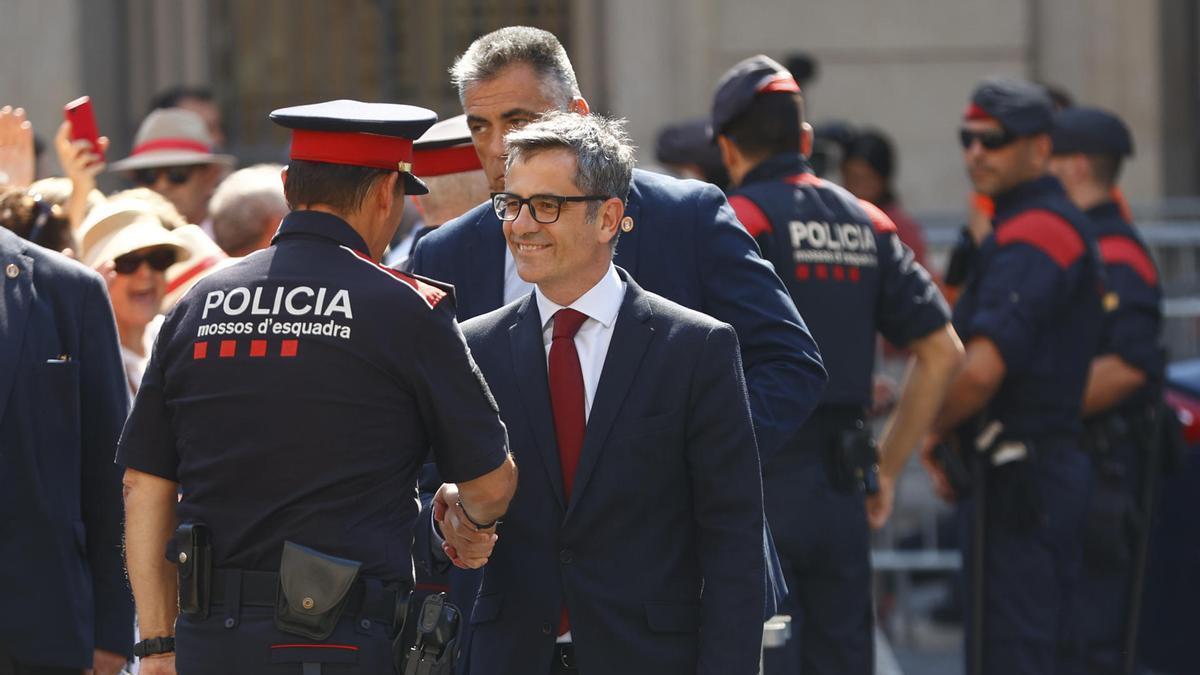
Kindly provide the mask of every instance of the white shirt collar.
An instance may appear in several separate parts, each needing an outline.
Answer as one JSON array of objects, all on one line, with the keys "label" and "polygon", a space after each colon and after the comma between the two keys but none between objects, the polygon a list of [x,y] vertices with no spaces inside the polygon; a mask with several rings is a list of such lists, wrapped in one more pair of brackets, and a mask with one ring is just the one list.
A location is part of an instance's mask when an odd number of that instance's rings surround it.
[{"label": "white shirt collar", "polygon": [[[610,263],[608,270],[602,278],[588,291],[568,306],[601,323],[607,330],[615,321],[624,297],[625,285],[616,271],[615,266]],[[554,314],[563,307],[547,298],[536,285],[534,291],[544,330]]]}]

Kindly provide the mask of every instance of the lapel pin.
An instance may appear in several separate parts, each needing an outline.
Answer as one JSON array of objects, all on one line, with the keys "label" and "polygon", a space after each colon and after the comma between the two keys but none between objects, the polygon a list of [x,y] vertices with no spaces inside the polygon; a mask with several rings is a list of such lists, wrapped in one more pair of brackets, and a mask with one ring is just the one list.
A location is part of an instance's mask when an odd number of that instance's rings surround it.
[{"label": "lapel pin", "polygon": [[633,230],[634,226],[634,222],[632,218],[628,216],[626,216],[622,219],[620,227],[623,232],[627,233]]},{"label": "lapel pin", "polygon": [[5,270],[5,274],[7,278],[12,279],[16,278],[20,273],[20,268],[15,264],[11,263],[6,266]]}]

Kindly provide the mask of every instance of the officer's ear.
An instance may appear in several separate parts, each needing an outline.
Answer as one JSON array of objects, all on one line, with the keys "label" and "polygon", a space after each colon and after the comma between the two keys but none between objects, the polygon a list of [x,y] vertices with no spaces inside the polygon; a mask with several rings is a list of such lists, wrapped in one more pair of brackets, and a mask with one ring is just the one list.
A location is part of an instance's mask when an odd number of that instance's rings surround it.
[{"label": "officer's ear", "polygon": [[813,127],[807,122],[803,122],[801,130],[800,149],[801,154],[806,158],[811,156],[813,148],[814,138],[814,134]]},{"label": "officer's ear", "polygon": [[590,106],[584,98],[580,97],[574,97],[568,105],[567,110],[582,115],[590,114]]},{"label": "officer's ear", "polygon": [[375,181],[369,194],[378,211],[385,214],[391,213],[397,199],[403,201],[404,196],[403,185],[400,172],[392,171]]}]

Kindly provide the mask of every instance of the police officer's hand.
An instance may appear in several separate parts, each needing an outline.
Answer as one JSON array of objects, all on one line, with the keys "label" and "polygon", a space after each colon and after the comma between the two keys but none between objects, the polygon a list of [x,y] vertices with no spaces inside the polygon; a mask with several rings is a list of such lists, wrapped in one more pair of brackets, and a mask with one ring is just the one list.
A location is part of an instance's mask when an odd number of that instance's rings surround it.
[{"label": "police officer's hand", "polygon": [[93,667],[84,671],[87,675],[116,675],[122,671],[128,663],[124,656],[115,653],[100,649],[95,649],[93,656]]},{"label": "police officer's hand", "polygon": [[470,522],[459,503],[457,486],[443,483],[433,499],[434,517],[438,523],[444,540],[443,549],[454,565],[464,569],[476,569],[482,567],[488,561],[498,537],[493,528],[486,530],[479,530]]},{"label": "police officer's hand", "polygon": [[139,660],[139,675],[176,675],[175,660],[175,653],[171,653],[148,656]]},{"label": "police officer's hand", "polygon": [[893,509],[895,493],[895,479],[881,470],[878,476],[879,488],[877,494],[866,496],[866,512],[869,524],[875,530],[881,529],[887,522]]},{"label": "police officer's hand", "polygon": [[941,439],[935,436],[930,436],[922,448],[920,455],[922,463],[932,481],[934,492],[945,501],[953,502],[957,499],[943,468],[934,455],[934,449]]}]

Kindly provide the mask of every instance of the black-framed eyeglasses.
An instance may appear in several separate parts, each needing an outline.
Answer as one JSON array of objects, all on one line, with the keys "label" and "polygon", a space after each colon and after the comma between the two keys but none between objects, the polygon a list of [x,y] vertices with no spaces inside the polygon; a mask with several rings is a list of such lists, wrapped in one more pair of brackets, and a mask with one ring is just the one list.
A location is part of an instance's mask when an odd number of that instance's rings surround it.
[{"label": "black-framed eyeglasses", "polygon": [[959,131],[959,139],[963,150],[969,149],[977,139],[985,150],[995,150],[1005,147],[1018,138],[1007,130],[1002,128],[983,131],[973,131],[962,127]]},{"label": "black-framed eyeglasses", "polygon": [[114,259],[114,269],[118,274],[127,275],[135,273],[145,261],[154,271],[163,272],[176,262],[177,254],[173,248],[154,248],[144,251],[136,251],[122,255]]},{"label": "black-framed eyeglasses", "polygon": [[528,205],[532,217],[537,223],[548,224],[556,222],[559,218],[563,203],[598,201],[605,201],[613,197],[605,195],[561,196],[557,195],[539,194],[524,198],[512,193],[502,192],[492,194],[492,202],[494,210],[501,221],[516,221],[523,205]]},{"label": "black-framed eyeglasses", "polygon": [[198,165],[162,167],[136,169],[132,172],[134,181],[139,185],[149,187],[156,184],[160,175],[165,175],[168,181],[174,185],[182,185],[188,182]]}]

